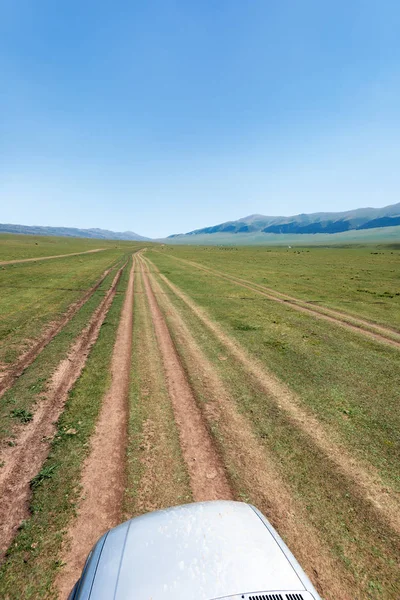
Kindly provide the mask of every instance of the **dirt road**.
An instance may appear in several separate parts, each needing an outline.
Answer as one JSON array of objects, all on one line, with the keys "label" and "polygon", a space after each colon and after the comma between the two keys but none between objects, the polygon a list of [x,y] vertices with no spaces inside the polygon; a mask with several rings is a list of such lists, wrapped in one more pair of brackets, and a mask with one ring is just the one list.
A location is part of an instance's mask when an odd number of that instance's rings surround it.
[{"label": "dirt road", "polygon": [[232,494],[223,465],[213,445],[205,426],[194,396],[172,341],[169,331],[150,285],[144,262],[139,258],[144,279],[146,292],[163,361],[167,384],[177,423],[184,457],[188,468],[194,500],[199,501],[219,499],[232,499]]}]

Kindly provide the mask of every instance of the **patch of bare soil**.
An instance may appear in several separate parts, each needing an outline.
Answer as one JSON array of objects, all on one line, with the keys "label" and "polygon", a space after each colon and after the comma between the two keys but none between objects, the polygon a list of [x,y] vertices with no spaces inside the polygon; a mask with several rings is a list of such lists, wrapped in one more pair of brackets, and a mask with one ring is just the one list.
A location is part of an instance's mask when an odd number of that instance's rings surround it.
[{"label": "patch of bare soil", "polygon": [[360,334],[375,341],[389,345],[398,349],[400,348],[400,341],[393,338],[400,335],[398,331],[370,322],[366,320],[348,315],[342,312],[320,306],[320,307],[311,306],[306,302],[294,297],[282,293],[270,288],[205,267],[195,262],[173,256],[174,259],[188,264],[213,275],[230,281],[242,287],[258,293],[273,301],[286,305],[293,309],[310,315],[316,318],[327,321],[333,324],[344,328],[355,333]]},{"label": "patch of bare soil", "polygon": [[95,253],[106,250],[106,248],[97,248],[99,249],[94,249],[82,252],[72,253],[60,255],[56,255],[40,257],[35,257],[31,258],[14,260],[6,261],[1,261],[0,266],[11,264],[31,262],[41,261],[46,260],[74,256],[86,254]]},{"label": "patch of bare soil", "polygon": [[88,325],[79,336],[73,345],[67,357],[59,365],[53,376],[49,389],[35,411],[32,422],[20,428],[16,440],[16,446],[2,449],[0,459],[4,464],[0,472],[0,554],[6,550],[14,536],[20,523],[29,516],[28,505],[30,494],[29,482],[39,471],[49,451],[49,441],[53,437],[56,430],[56,423],[63,409],[69,391],[81,373],[90,350],[97,338],[102,324],[106,316],[116,292],[117,285],[122,272],[123,266],[116,275],[111,286],[103,300],[92,316]]},{"label": "patch of bare soil", "polygon": [[232,494],[222,462],[212,442],[176,351],[168,329],[149,282],[147,274],[141,262],[143,279],[158,342],[163,361],[167,386],[171,400],[179,432],[183,456],[187,466],[194,500],[199,501],[219,499],[232,499]]},{"label": "patch of bare soil", "polygon": [[105,271],[95,285],[85,292],[82,297],[70,305],[61,319],[53,323],[47,327],[43,335],[39,339],[34,341],[32,345],[27,352],[23,353],[12,365],[3,367],[0,377],[0,397],[12,386],[15,381],[24,371],[37,357],[44,348],[66,325],[78,311],[91,297],[100,286],[111,270],[111,267]]},{"label": "patch of bare soil", "polygon": [[328,550],[319,540],[317,530],[310,525],[302,508],[294,499],[277,470],[273,459],[269,452],[259,444],[246,418],[237,411],[234,399],[230,397],[211,362],[207,359],[177,310],[159,286],[154,277],[150,276],[151,284],[155,293],[166,310],[175,335],[184,349],[189,371],[201,384],[207,400],[202,409],[210,426],[217,423],[222,435],[226,458],[233,466],[260,509],[285,538],[302,565],[306,568],[315,585],[326,598],[353,598],[349,591],[354,584],[343,572],[339,563],[331,557]]},{"label": "patch of bare soil", "polygon": [[275,400],[279,408],[286,412],[295,426],[307,434],[315,445],[328,456],[330,460],[342,474],[352,480],[360,489],[360,495],[368,499],[373,505],[378,514],[382,516],[394,531],[400,533],[400,503],[398,499],[383,483],[376,469],[371,465],[364,464],[352,456],[344,446],[332,439],[321,424],[312,413],[302,406],[298,397],[254,358],[250,356],[240,344],[228,336],[217,323],[210,319],[206,312],[197,305],[183,292],[173,284],[164,276],[160,274],[160,277],[176,296],[180,298],[225,347],[230,354],[236,359],[255,380],[266,393]]},{"label": "patch of bare soil", "polygon": [[63,561],[65,565],[55,582],[60,598],[67,598],[84,565],[85,560],[93,545],[103,533],[120,522],[122,514],[122,502],[125,484],[125,471],[127,424],[127,400],[129,389],[132,341],[134,285],[134,262],[131,269],[112,358],[111,369],[112,378],[110,387],[104,398],[98,421],[91,443],[91,451],[84,465],[81,482],[83,495],[78,508],[78,515],[69,529]]}]

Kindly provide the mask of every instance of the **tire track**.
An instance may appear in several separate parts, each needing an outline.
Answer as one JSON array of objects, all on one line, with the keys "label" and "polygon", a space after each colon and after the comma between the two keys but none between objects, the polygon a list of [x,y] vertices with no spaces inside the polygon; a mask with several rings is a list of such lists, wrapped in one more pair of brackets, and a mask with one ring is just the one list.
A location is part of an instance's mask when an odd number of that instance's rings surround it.
[{"label": "tire track", "polygon": [[0,376],[0,399],[9,388],[13,385],[15,381],[24,371],[37,357],[46,346],[68,323],[78,311],[92,296],[97,290],[103,282],[112,269],[111,267],[104,271],[100,278],[95,285],[85,292],[83,296],[69,306],[66,312],[61,319],[48,328],[44,335],[36,341],[30,349],[16,360],[10,368],[3,371]]},{"label": "tire track", "polygon": [[184,349],[189,371],[201,384],[203,392],[207,399],[201,408],[210,427],[217,423],[221,432],[227,462],[234,465],[233,470],[240,475],[240,479],[251,493],[252,499],[284,537],[322,595],[327,598],[338,598],[350,600],[356,596],[350,594],[350,589],[356,590],[356,584],[343,569],[339,562],[332,557],[328,549],[320,539],[317,529],[310,524],[309,519],[299,502],[295,500],[277,469],[271,452],[261,445],[257,439],[248,420],[237,410],[235,401],[229,394],[211,362],[207,359],[178,310],[164,293],[155,278],[150,273],[149,278],[153,291],[166,313],[179,343]]},{"label": "tire track", "polygon": [[30,481],[39,471],[49,451],[49,441],[53,437],[56,430],[56,423],[63,410],[68,393],[83,370],[89,351],[96,340],[103,322],[114,298],[124,265],[117,273],[110,288],[101,303],[93,314],[88,325],[77,338],[72,347],[67,358],[61,361],[52,378],[48,392],[35,411],[32,421],[21,429],[15,447],[5,447],[1,454],[1,460],[4,464],[0,472],[0,553],[5,552],[23,519],[29,516],[28,503],[30,495]]},{"label": "tire track", "polygon": [[[261,364],[255,358],[251,357],[241,345],[224,332],[218,324],[210,319],[206,312],[193,302],[190,298],[163,275],[158,273],[159,277],[178,298],[183,301],[198,318],[215,336],[219,341],[242,366],[246,371],[259,385],[263,391],[275,400],[279,408],[285,410],[295,426],[307,434],[318,449],[323,452],[343,475],[353,481],[360,488],[360,494],[365,496],[373,505],[378,514],[380,514],[395,532],[400,533],[400,503],[384,484],[379,474],[372,465],[365,465],[353,457],[344,446],[334,441],[314,415],[302,406],[300,399]],[[149,259],[144,259],[149,263],[154,266]]]},{"label": "tire track", "polygon": [[107,250],[104,248],[97,248],[99,249],[94,249],[82,252],[73,253],[58,255],[47,256],[41,257],[36,257],[24,259],[20,259],[7,261],[1,261],[0,266],[3,266],[12,264],[32,262],[47,260],[81,255],[95,253]]},{"label": "tire track", "polygon": [[282,293],[270,288],[208,268],[193,261],[174,256],[172,256],[173,259],[180,261],[205,272],[234,283],[242,287],[258,293],[271,300],[290,307],[298,311],[328,322],[381,343],[400,349],[400,339],[394,339],[400,337],[400,332],[368,321],[325,307],[310,307],[307,302],[291,296]]},{"label": "tire track", "polygon": [[103,533],[120,522],[122,515],[122,503],[125,484],[125,472],[128,404],[132,343],[135,258],[130,273],[111,363],[111,382],[110,387],[104,398],[91,444],[91,450],[83,468],[81,483],[83,491],[77,517],[69,529],[63,561],[65,565],[55,582],[60,598],[66,598],[80,574],[87,556],[92,546]]},{"label": "tire track", "polygon": [[124,518],[128,519],[144,513],[192,501],[188,474],[181,450],[178,430],[175,420],[172,406],[165,382],[163,365],[143,284],[142,276],[140,270],[135,273],[135,295],[132,363],[132,379],[130,393],[130,402],[127,456],[127,484],[124,499]]},{"label": "tire track", "polygon": [[219,499],[232,499],[232,494],[222,462],[215,449],[178,356],[164,318],[158,305],[140,257],[139,259],[144,285],[163,362],[164,366],[166,381],[180,435],[183,456],[187,466],[194,501],[199,501]]}]

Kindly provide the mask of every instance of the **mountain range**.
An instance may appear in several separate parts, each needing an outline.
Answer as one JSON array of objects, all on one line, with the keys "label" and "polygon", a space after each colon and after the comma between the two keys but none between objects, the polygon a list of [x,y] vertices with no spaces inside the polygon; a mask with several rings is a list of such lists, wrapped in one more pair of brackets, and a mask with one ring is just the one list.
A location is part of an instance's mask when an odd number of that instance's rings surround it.
[{"label": "mountain range", "polygon": [[[383,241],[385,237],[396,240],[400,238],[400,203],[380,208],[363,208],[342,212],[324,212],[308,214],[302,214],[286,217],[255,214],[233,221],[228,221],[220,224],[191,231],[185,234],[175,234],[163,239],[158,239],[154,241],[172,244],[256,244],[298,242],[302,243],[321,242],[349,241],[366,240],[376,237]],[[96,228],[86,229],[63,227],[31,226],[8,224],[0,224],[0,233],[6,233],[72,237],[134,241],[153,241],[148,238],[131,231],[117,232]]]},{"label": "mountain range", "polygon": [[115,232],[96,228],[86,229],[63,227],[37,226],[30,226],[7,224],[0,224],[0,233],[28,234],[33,235],[55,236],[68,237],[89,238],[115,240],[138,241],[149,241],[150,238],[147,238],[130,231],[122,232]]},{"label": "mountain range", "polygon": [[332,234],[355,230],[369,229],[396,226],[400,226],[400,203],[381,208],[363,208],[342,212],[335,212],[303,214],[288,217],[278,216],[266,216],[258,214],[254,214],[235,221],[230,221],[217,225],[195,230],[185,234],[177,234],[169,236],[169,240],[177,238],[181,241],[191,236],[212,236],[216,234],[252,234],[256,233],[275,234]]}]

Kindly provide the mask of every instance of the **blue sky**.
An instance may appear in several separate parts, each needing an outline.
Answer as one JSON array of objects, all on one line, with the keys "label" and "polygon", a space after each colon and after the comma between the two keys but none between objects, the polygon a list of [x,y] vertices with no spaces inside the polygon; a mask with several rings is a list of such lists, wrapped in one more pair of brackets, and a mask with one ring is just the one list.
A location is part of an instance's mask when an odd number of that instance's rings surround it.
[{"label": "blue sky", "polygon": [[153,237],[183,232],[256,213],[278,215],[350,209],[365,206],[382,206],[400,201],[400,5],[397,1],[319,0],[168,0],[98,1],[0,0],[0,222],[132,230]]}]

